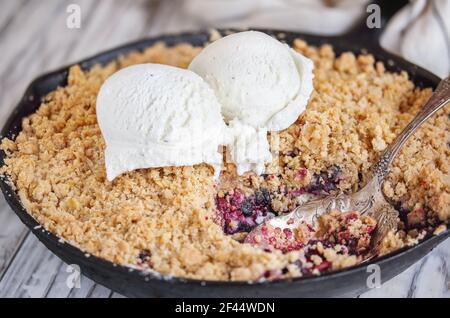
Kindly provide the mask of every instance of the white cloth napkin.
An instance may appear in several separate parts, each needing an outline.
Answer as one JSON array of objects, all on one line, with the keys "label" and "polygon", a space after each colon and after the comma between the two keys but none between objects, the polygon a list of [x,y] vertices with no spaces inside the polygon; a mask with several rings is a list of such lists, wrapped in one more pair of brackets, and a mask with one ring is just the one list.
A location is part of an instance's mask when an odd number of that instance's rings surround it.
[{"label": "white cloth napkin", "polygon": [[[239,28],[256,27],[298,31],[322,35],[338,35],[346,32],[365,14],[369,0],[192,0],[183,2],[183,8],[185,13],[192,17],[203,27],[235,27]],[[427,69],[441,77],[449,76],[450,69],[450,0],[410,0],[411,2],[403,8],[391,19],[382,35],[380,43],[385,49]]]},{"label": "white cloth napkin", "polygon": [[450,73],[450,0],[413,0],[406,6],[399,11],[389,22],[381,38],[380,43],[383,48],[427,69],[441,77],[447,77]]},{"label": "white cloth napkin", "polygon": [[191,0],[184,2],[184,8],[187,13],[195,18],[205,26],[216,27],[230,27],[245,28],[249,27],[264,28],[298,31],[323,35],[334,35],[343,33],[350,29],[353,25],[365,12],[366,5],[369,0]]}]

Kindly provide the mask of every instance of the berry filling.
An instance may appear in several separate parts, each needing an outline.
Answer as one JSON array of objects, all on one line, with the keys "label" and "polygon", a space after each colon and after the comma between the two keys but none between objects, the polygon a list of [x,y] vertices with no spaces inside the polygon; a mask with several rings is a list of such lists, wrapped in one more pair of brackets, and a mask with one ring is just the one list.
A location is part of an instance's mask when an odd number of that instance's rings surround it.
[{"label": "berry filling", "polygon": [[216,197],[216,205],[219,212],[220,222],[225,233],[230,235],[241,232],[249,232],[258,225],[264,222],[266,218],[270,218],[274,216],[271,206],[271,198],[268,190],[263,188],[256,191],[253,195],[245,196],[243,192],[239,190],[235,190]]},{"label": "berry filling", "polygon": [[329,214],[324,215],[319,218],[319,227],[318,236],[324,240],[334,245],[338,244],[347,247],[349,254],[356,255],[362,255],[366,253],[370,247],[371,237],[376,227],[376,221],[372,218],[365,215],[361,215],[357,212],[350,212],[342,213],[334,211]]},{"label": "berry filling", "polygon": [[[245,195],[242,190],[236,189],[223,193],[217,195],[215,200],[218,213],[219,221],[225,233],[229,235],[242,232],[249,232],[258,225],[264,222],[265,219],[273,217],[277,214],[273,209],[271,205],[273,195],[282,194],[286,195],[292,202],[294,209],[299,203],[299,198],[305,194],[316,196],[327,194],[336,189],[342,177],[341,167],[333,166],[325,171],[313,174],[311,178],[311,182],[305,187],[294,189],[287,189],[281,185],[276,191],[271,193],[267,188],[262,187],[258,188],[250,195]],[[302,168],[297,173],[295,178],[304,179],[308,173],[308,169]],[[266,175],[261,176],[266,180],[274,179],[276,175]],[[288,210],[282,212],[290,212]]]},{"label": "berry filling", "polygon": [[[309,248],[319,240],[324,244],[331,247],[338,245],[346,247],[346,253],[353,255],[362,255],[368,250],[371,240],[371,236],[376,227],[376,221],[372,218],[368,216],[362,215],[355,211],[342,213],[333,210],[331,213],[319,216],[317,228],[303,222],[291,228],[287,228],[276,227],[269,224],[265,224],[261,227],[261,231],[255,235],[249,236],[246,242],[258,246],[262,246],[268,251],[279,250],[285,253],[304,248]],[[288,227],[290,225],[288,220]]]},{"label": "berry filling", "polygon": [[151,256],[151,252],[147,250],[144,250],[140,252],[138,256],[137,265],[143,268],[150,268],[152,267]]},{"label": "berry filling", "polygon": [[[355,211],[342,213],[334,211],[319,218],[317,229],[315,229],[302,223],[298,229],[288,231],[276,227],[262,231],[263,239],[267,240],[270,246],[267,250],[277,249],[285,253],[297,250],[299,254],[298,258],[292,262],[289,266],[293,266],[304,276],[318,275],[333,270],[335,266],[343,265],[350,266],[355,264],[363,259],[363,255],[368,251],[371,240],[371,236],[376,228],[376,221],[370,217],[362,215]],[[281,277],[280,273],[276,271],[270,271],[265,273],[264,278],[276,279]],[[258,244],[258,238],[253,244]]]},{"label": "berry filling", "polygon": [[317,195],[320,195],[325,193],[329,193],[334,190],[336,190],[339,182],[342,178],[342,171],[340,167],[336,166],[332,166],[326,170],[319,173],[313,174],[311,182],[305,189],[305,192]]},{"label": "berry filling", "polygon": [[[290,265],[298,268],[302,275],[316,275],[333,269],[333,261],[331,255],[335,258],[350,256],[356,258],[362,257],[368,250],[371,241],[371,237],[376,227],[376,221],[368,216],[362,215],[355,211],[342,213],[334,211],[326,215],[321,216],[315,226],[304,223],[295,225],[291,224],[288,228],[275,227],[269,224],[262,225],[260,233],[247,237],[246,242],[262,248],[269,252],[278,250],[285,254],[295,251],[299,251],[301,256]],[[218,213],[218,222],[222,226],[224,233],[230,235],[250,232],[257,226],[280,213],[288,212],[303,202],[302,196],[306,194],[308,198],[326,195],[338,188],[338,184],[342,178],[342,169],[337,166],[333,166],[328,169],[311,175],[308,184],[298,188],[289,188],[282,184],[277,187],[268,189],[260,186],[254,186],[255,190],[246,191],[233,187],[229,191],[217,193],[215,201]],[[282,196],[290,202],[276,212],[272,206],[274,198]],[[282,276],[286,268],[280,270],[276,269],[266,272],[263,277],[272,279]],[[296,179],[303,181],[308,176],[309,170],[300,168],[295,175]],[[262,178],[266,181],[272,181],[278,176],[272,175],[263,175]]]}]

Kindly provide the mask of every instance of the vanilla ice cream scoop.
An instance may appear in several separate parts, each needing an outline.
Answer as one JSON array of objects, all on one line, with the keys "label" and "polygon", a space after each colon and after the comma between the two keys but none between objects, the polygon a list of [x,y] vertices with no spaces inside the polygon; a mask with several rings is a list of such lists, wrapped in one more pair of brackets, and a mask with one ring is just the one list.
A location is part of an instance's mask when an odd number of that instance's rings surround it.
[{"label": "vanilla ice cream scoop", "polygon": [[161,64],[140,64],[125,68],[115,73],[106,80],[99,91],[96,108],[98,122],[106,144],[105,160],[107,179],[111,181],[117,176],[125,172],[141,168],[193,165],[204,162],[212,165],[218,174],[223,157],[218,148],[224,142],[226,126],[220,111],[220,106],[213,91],[200,76],[191,71]]},{"label": "vanilla ice cream scoop", "polygon": [[[278,131],[289,127],[305,109],[310,95],[313,89],[313,62],[281,42],[264,33],[255,31],[247,31],[229,35],[214,42],[203,49],[191,62],[188,68],[201,76],[213,89],[221,105],[223,115],[235,137],[234,142],[230,143],[231,157],[235,163],[240,174],[250,167],[254,171],[260,174],[265,163],[271,160],[268,143],[261,140],[261,134],[267,135],[267,131]],[[242,149],[243,145],[249,145],[253,142],[258,143],[258,155],[247,149]],[[250,135],[250,129],[254,130],[254,135]],[[243,129],[242,135],[238,129]]]}]

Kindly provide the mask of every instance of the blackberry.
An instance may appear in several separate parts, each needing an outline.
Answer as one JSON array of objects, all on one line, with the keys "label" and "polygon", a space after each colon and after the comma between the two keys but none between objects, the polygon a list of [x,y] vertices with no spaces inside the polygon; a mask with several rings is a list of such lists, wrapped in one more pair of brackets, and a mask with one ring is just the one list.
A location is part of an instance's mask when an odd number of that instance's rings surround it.
[{"label": "blackberry", "polygon": [[269,193],[268,189],[264,188],[259,189],[261,190],[256,191],[255,195],[255,199],[256,203],[257,204],[261,206],[266,206],[270,205],[271,201],[270,193]]},{"label": "blackberry", "polygon": [[239,222],[239,224],[238,228],[236,232],[249,232],[254,228],[251,225],[245,222]]},{"label": "blackberry", "polygon": [[309,192],[315,194],[320,194],[322,191],[328,193],[336,189],[341,177],[341,168],[337,166],[332,166],[326,170],[320,172],[313,175],[311,183],[306,189]]}]

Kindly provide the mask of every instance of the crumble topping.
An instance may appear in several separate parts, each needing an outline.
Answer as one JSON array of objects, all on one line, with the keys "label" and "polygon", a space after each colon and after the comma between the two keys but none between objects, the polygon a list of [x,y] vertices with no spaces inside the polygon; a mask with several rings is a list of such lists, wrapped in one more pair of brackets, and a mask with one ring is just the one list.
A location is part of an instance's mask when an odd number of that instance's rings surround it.
[{"label": "crumble topping", "polygon": [[[212,168],[205,164],[188,167],[172,167],[137,170],[123,175],[110,182],[106,180],[104,161],[104,142],[97,124],[95,106],[97,92],[105,79],[120,68],[137,63],[163,63],[185,68],[201,48],[182,43],[171,48],[158,43],[142,52],[134,52],[104,66],[96,66],[84,73],[79,66],[71,67],[67,85],[49,94],[35,113],[23,120],[23,129],[15,140],[3,139],[1,147],[8,155],[0,172],[8,177],[15,187],[27,211],[48,230],[88,253],[119,263],[152,269],[163,274],[202,279],[245,280],[313,275],[357,264],[367,246],[373,222],[357,214],[352,215],[352,227],[345,215],[332,214],[321,219],[323,235],[319,241],[310,240],[304,248],[282,251],[267,252],[241,242],[248,231],[268,217],[288,211],[309,198],[337,191],[355,191],[363,186],[370,176],[369,169],[380,153],[412,118],[430,96],[432,90],[415,88],[406,73],[390,73],[370,55],[343,54],[337,58],[331,46],[313,47],[298,39],[293,42],[293,48],[315,61],[314,91],[306,110],[292,126],[269,137],[274,159],[261,177],[251,173],[238,177],[233,164],[224,164],[219,185],[214,185]],[[450,219],[449,143],[450,139],[449,110],[448,106],[427,121],[402,149],[384,186],[385,195],[396,202],[401,218],[398,232],[389,234],[384,243],[384,253],[415,243]]]}]

